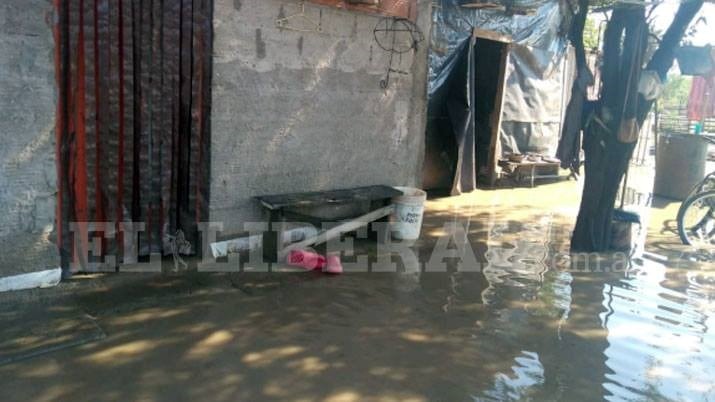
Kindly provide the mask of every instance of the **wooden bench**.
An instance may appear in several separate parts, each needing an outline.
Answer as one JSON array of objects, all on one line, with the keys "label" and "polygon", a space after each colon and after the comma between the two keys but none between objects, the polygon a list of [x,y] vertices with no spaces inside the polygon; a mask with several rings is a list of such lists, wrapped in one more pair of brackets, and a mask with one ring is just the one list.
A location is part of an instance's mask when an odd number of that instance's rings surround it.
[{"label": "wooden bench", "polygon": [[[254,198],[262,204],[267,213],[269,226],[268,231],[263,234],[263,255],[266,262],[274,263],[284,258],[289,250],[303,248],[322,243],[342,233],[353,231],[374,221],[386,221],[392,209],[391,204],[391,199],[396,196],[402,195],[402,192],[392,187],[383,185],[327,191],[296,193],[260,196]],[[272,224],[279,222],[285,222],[287,217],[316,225],[320,231],[322,224],[321,219],[294,211],[298,209],[306,209],[325,206],[331,206],[368,201],[371,212],[344,222],[342,224],[328,230],[322,230],[315,236],[284,248],[279,249],[279,242],[283,237],[282,229],[276,231]]]},{"label": "wooden bench", "polygon": [[560,178],[559,172],[560,162],[551,162],[543,161],[535,162],[531,161],[513,162],[507,160],[503,160],[498,163],[506,170],[511,170],[511,172],[505,172],[505,175],[514,178],[517,183],[523,183],[528,181],[531,187],[533,188],[535,184],[535,180],[544,179],[555,179]]}]

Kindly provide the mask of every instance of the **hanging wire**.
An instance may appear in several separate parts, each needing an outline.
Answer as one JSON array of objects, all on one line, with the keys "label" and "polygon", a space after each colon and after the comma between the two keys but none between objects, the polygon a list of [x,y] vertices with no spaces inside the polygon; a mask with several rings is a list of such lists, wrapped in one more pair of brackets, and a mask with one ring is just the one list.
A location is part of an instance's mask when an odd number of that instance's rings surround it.
[{"label": "hanging wire", "polygon": [[380,86],[384,89],[389,88],[391,74],[409,75],[407,71],[401,70],[394,67],[394,57],[396,53],[399,57],[399,61],[398,65],[401,64],[403,54],[411,52],[417,51],[420,43],[424,41],[424,35],[416,24],[409,19],[394,17],[387,17],[379,20],[373,32],[376,43],[383,50],[389,53],[389,60],[386,77],[380,81]]}]

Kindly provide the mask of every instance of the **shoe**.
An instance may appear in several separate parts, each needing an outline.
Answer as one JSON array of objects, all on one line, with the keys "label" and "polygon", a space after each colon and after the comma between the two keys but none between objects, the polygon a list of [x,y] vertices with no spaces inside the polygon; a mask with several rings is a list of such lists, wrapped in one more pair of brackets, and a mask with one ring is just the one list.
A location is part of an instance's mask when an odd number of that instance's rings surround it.
[{"label": "shoe", "polygon": [[340,259],[340,255],[329,255],[326,259],[326,265],[322,272],[333,274],[343,274],[343,268]]},{"label": "shoe", "polygon": [[326,267],[326,258],[322,255],[304,250],[293,250],[288,253],[287,261],[288,265],[299,267],[303,268],[307,270],[311,270],[322,269]]}]

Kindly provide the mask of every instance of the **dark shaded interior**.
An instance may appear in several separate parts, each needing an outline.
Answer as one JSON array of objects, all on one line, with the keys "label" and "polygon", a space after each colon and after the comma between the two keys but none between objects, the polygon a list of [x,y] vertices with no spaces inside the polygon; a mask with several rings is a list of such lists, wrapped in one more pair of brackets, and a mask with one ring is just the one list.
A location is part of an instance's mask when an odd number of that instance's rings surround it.
[{"label": "dark shaded interior", "polygon": [[[446,63],[442,84],[432,92],[429,100],[425,155],[423,171],[423,185],[425,189],[437,191],[452,188],[459,168],[463,178],[465,174],[464,169],[473,169],[468,175],[485,175],[487,170],[492,129],[492,116],[498,106],[496,102],[501,70],[501,56],[506,44],[486,39],[476,38],[459,47],[453,56]],[[474,155],[474,164],[467,160],[459,163],[460,152],[465,160]],[[459,148],[474,145],[474,154],[465,149]]]},{"label": "dark shaded interior", "polygon": [[487,174],[489,153],[492,131],[492,113],[501,105],[496,105],[497,93],[500,75],[504,73],[500,71],[501,63],[501,52],[506,44],[490,40],[477,38],[475,45],[475,80],[474,84],[476,153],[479,178]]}]

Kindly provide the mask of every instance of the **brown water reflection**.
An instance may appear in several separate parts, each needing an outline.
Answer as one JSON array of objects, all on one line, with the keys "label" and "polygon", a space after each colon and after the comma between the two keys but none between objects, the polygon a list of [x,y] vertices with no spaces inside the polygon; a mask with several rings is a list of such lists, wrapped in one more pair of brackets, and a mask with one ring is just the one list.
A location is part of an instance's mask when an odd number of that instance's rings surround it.
[{"label": "brown water reflection", "polygon": [[105,287],[79,293],[69,301],[92,313],[109,336],[101,342],[0,367],[0,383],[4,400],[152,400],[334,401],[675,400],[715,400],[715,337],[713,333],[715,306],[715,269],[708,264],[645,254],[623,267],[616,255],[575,259],[566,252],[571,210],[542,208],[538,214],[532,206],[492,199],[487,205],[459,204],[459,200],[430,202],[423,238],[415,245],[423,261],[435,245],[445,222],[457,222],[467,227],[470,246],[478,255],[479,272],[459,272],[451,264],[448,272],[357,273],[331,277],[311,273],[258,275],[242,274],[231,277],[235,287],[224,285],[226,276],[207,276],[188,288],[180,279],[154,278],[140,288]]},{"label": "brown water reflection", "polygon": [[[715,337],[712,332],[715,309],[715,269],[696,254],[672,252],[669,257],[648,254],[639,255],[624,263],[622,255],[600,256],[572,256],[567,253],[568,220],[553,213],[531,215],[524,223],[501,219],[493,213],[478,214],[469,209],[452,208],[453,219],[469,221],[471,241],[476,244],[486,237],[482,274],[472,278],[469,274],[453,273],[448,275],[450,292],[442,309],[448,315],[481,304],[484,315],[473,328],[472,338],[479,341],[484,349],[499,350],[502,365],[506,356],[510,356],[509,367],[493,373],[483,370],[477,372],[491,376],[491,382],[468,395],[473,400],[709,400],[715,398],[715,384],[712,373],[715,368]],[[423,283],[432,280],[425,276]]]}]

